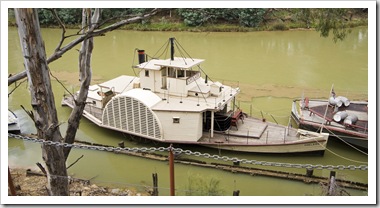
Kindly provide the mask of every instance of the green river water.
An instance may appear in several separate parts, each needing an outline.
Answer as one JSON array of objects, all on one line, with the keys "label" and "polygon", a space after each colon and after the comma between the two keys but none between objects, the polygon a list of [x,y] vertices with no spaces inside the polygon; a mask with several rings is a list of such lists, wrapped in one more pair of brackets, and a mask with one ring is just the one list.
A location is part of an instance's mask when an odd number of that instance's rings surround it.
[{"label": "green river water", "polygon": [[[92,60],[93,79],[92,84],[99,83],[123,74],[134,75],[132,65],[138,63],[134,53],[135,48],[143,49],[152,56],[170,37],[175,37],[192,57],[204,59],[203,69],[213,81],[218,80],[239,85],[241,92],[238,98],[240,106],[246,112],[254,116],[261,116],[261,111],[268,120],[273,121],[272,116],[280,123],[286,125],[289,121],[292,99],[303,96],[326,98],[333,83],[336,94],[353,99],[368,99],[368,31],[366,27],[354,29],[343,42],[334,43],[330,38],[321,38],[317,32],[309,31],[256,32],[244,33],[137,32],[120,30],[111,32],[103,37],[96,37]],[[146,186],[152,186],[152,173],[157,172],[159,179],[159,195],[164,196],[169,195],[169,167],[168,163],[100,151],[73,149],[68,161],[69,165],[82,155],[85,155],[79,162],[68,170],[71,176],[88,179],[93,178],[92,183],[126,187],[133,187],[140,191],[144,191]],[[319,196],[322,190],[320,185],[266,177],[237,174],[219,170],[175,164],[176,195],[186,195],[189,175],[196,175],[207,180],[213,178],[220,180],[220,186],[224,191],[224,195],[231,196],[234,190],[240,190],[240,196]],[[330,138],[325,156],[303,155],[250,154],[223,151],[195,146],[180,146],[181,148],[204,153],[217,154],[251,160],[300,164],[345,165],[361,165],[376,154],[372,152],[367,156],[338,141]],[[128,136],[114,131],[100,128],[83,118],[77,134],[77,139],[111,145],[124,141],[126,146],[135,147],[161,146],[142,142],[130,141]],[[10,167],[36,167],[35,162],[42,162],[40,145],[16,139],[8,139],[8,162]],[[71,50],[58,60],[49,65],[53,75],[57,77],[71,91],[78,90],[78,50]],[[32,123],[20,105],[30,110],[30,96],[25,82],[8,97],[8,107],[19,116],[23,134],[36,132]],[[10,26],[8,33],[8,73],[15,73],[23,70],[23,63],[17,29]],[[60,105],[64,89],[58,82],[52,79],[59,118],[63,135],[66,128],[71,109]],[[337,178],[366,183],[370,182],[369,171],[357,170],[337,170]],[[59,40],[61,31],[57,29],[41,29],[48,56],[52,53]],[[305,174],[304,169],[257,166],[252,167],[272,169]],[[348,189],[349,194],[356,196],[367,196],[368,192]],[[331,170],[314,170],[315,175],[328,177]],[[211,162],[222,162],[197,157],[183,156],[191,158]],[[8,87],[8,93],[15,87],[13,85]],[[68,33],[76,32],[70,29]]]}]

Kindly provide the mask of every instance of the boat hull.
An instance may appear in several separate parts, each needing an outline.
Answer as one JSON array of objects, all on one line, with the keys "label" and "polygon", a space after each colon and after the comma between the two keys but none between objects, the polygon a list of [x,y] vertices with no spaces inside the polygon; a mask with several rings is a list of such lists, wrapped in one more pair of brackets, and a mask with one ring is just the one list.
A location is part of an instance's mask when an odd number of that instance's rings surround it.
[{"label": "boat hull", "polygon": [[249,145],[227,144],[202,144],[200,145],[212,148],[225,150],[242,152],[259,153],[281,154],[288,153],[309,153],[314,154],[323,155],[326,147],[327,140],[320,140],[318,141],[314,141],[298,143],[290,144],[256,145]]},{"label": "boat hull", "polygon": [[353,131],[349,131],[345,128],[331,125],[324,124],[324,125],[320,122],[315,122],[308,118],[306,111],[301,111],[303,115],[302,116],[299,114],[297,101],[300,100],[294,100],[292,106],[291,116],[293,120],[297,124],[298,128],[308,130],[308,131],[319,132],[323,125],[323,129],[322,132],[329,133],[332,138],[348,143],[357,147],[364,150],[368,150],[368,138],[366,133],[357,132]]},{"label": "boat hull", "polygon": [[8,132],[11,133],[18,133],[22,132],[20,130],[19,122],[18,124],[18,119],[15,113],[9,110],[8,111]]}]

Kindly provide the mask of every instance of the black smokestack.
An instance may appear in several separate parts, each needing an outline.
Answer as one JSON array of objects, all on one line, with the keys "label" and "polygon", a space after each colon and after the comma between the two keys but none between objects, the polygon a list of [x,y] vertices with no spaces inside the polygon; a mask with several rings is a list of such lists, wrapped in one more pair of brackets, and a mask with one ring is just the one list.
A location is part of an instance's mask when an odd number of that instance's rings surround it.
[{"label": "black smokestack", "polygon": [[171,60],[174,60],[174,38],[170,38],[171,48]]},{"label": "black smokestack", "polygon": [[146,62],[145,61],[145,50],[138,50],[138,54],[139,64]]}]

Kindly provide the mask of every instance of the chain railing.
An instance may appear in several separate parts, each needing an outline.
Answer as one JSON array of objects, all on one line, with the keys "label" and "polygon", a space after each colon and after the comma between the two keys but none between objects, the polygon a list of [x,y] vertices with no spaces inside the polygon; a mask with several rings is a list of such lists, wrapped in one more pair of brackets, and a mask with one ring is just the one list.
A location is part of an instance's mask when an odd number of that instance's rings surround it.
[{"label": "chain railing", "polygon": [[167,152],[172,151],[178,154],[184,154],[193,156],[233,162],[238,162],[244,164],[279,167],[294,168],[318,169],[320,170],[324,169],[333,170],[368,170],[368,165],[361,165],[357,166],[353,165],[323,165],[319,164],[315,165],[311,164],[298,164],[275,162],[259,161],[255,160],[241,159],[234,157],[222,156],[216,155],[212,155],[208,153],[194,152],[190,150],[184,150],[180,148],[162,147],[143,147],[139,148],[135,147],[108,147],[96,146],[80,144],[71,144],[59,142],[49,141],[34,138],[23,135],[19,135],[8,133],[8,137],[36,143],[40,143],[46,145],[52,145],[64,147],[83,149],[103,151],[114,152],[126,151],[129,152]]}]

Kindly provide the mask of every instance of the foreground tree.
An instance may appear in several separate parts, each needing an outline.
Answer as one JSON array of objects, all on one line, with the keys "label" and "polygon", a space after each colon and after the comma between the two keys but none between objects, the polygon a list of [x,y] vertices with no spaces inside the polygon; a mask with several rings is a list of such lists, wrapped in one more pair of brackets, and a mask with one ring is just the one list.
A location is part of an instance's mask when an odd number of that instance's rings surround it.
[{"label": "foreground tree", "polygon": [[[24,58],[24,62],[28,78],[31,95],[31,104],[34,111],[30,114],[36,126],[38,138],[48,141],[59,142],[63,140],[59,130],[59,126],[56,108],[50,80],[49,68],[46,59],[46,54],[44,44],[41,36],[37,13],[36,9],[15,9],[16,20],[18,25],[18,30],[23,54]],[[61,146],[48,145],[42,144],[42,156],[47,168],[48,187],[49,195],[69,195],[66,166],[64,158],[63,147]]]},{"label": "foreground tree", "polygon": [[[82,16],[82,28],[78,38],[62,48],[62,44],[65,38],[65,27],[56,14],[62,28],[62,38],[57,47],[53,55],[47,59],[44,43],[41,36],[39,23],[37,9],[15,9],[15,13],[25,66],[25,74],[28,78],[30,93],[31,91],[31,103],[33,110],[28,113],[34,122],[37,130],[38,138],[47,141],[58,142],[73,143],[82,113],[85,106],[88,90],[91,80],[91,58],[93,47],[93,37],[102,35],[123,25],[146,18],[155,14],[158,10],[153,10],[151,13],[141,16],[124,20],[99,30],[100,9],[95,9],[93,13],[88,9],[83,9]],[[50,73],[48,63],[58,59],[66,52],[81,42],[82,44],[79,55],[79,66],[81,86],[79,95],[75,100],[75,106],[68,121],[68,126],[65,138],[63,138],[60,132],[53,91],[51,86]],[[69,155],[71,148],[58,145],[51,145],[43,143],[42,146],[42,156],[47,168],[48,186],[47,186],[49,195],[69,196],[66,166],[66,161]]]}]

